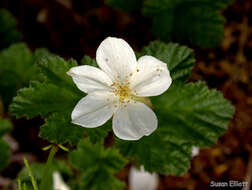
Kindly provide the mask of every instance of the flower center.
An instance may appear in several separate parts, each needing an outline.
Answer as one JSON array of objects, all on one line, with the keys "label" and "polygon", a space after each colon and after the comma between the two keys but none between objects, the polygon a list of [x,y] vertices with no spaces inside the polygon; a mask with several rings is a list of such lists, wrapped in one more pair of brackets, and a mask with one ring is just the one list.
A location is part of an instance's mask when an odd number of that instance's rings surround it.
[{"label": "flower center", "polygon": [[[113,91],[112,91],[115,95],[119,97],[119,102],[125,107],[130,103],[136,103],[137,101],[141,102],[145,104],[151,108],[153,108],[152,104],[149,98],[145,97],[138,97],[132,94],[131,91],[129,84],[131,83],[127,82],[126,84],[118,83],[113,83],[111,86],[113,87]],[[115,103],[115,107],[118,107],[117,103],[116,105]],[[136,95],[136,92],[135,93]]]},{"label": "flower center", "polygon": [[127,102],[129,103],[132,98],[131,95],[131,91],[129,85],[129,83],[124,84],[122,83],[114,83],[113,82],[112,87],[114,87],[113,92],[115,95],[119,97],[119,101],[122,103],[127,103]]}]

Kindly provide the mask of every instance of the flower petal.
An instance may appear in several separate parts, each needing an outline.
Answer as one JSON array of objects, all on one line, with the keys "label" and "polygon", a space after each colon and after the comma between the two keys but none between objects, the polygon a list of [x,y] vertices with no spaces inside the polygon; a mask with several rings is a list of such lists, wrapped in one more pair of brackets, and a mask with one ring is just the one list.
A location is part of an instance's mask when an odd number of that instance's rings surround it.
[{"label": "flower petal", "polygon": [[163,62],[151,56],[144,56],[138,59],[138,71],[135,75],[131,82],[131,88],[133,92],[134,92],[136,96],[146,97],[151,96],[156,96],[161,94],[167,90],[171,84],[172,82],[169,71],[166,64]]},{"label": "flower petal", "polygon": [[126,108],[125,106],[120,106],[115,113],[113,119],[113,127],[112,127],[115,134],[118,138],[125,140],[137,140],[141,138],[143,136],[147,136],[151,134],[157,127],[157,118],[155,114],[149,107],[144,104],[140,102],[136,102],[135,104],[134,102],[127,104]]},{"label": "flower petal", "polygon": [[70,190],[70,189],[63,180],[59,172],[58,171],[54,171],[53,174],[53,190]]},{"label": "flower petal", "polygon": [[79,66],[73,67],[66,73],[72,76],[73,80],[79,89],[87,93],[88,93],[99,90],[107,90],[109,89],[112,82],[111,80],[105,72],[95,67],[87,65],[82,65],[84,66]]},{"label": "flower petal", "polygon": [[141,166],[140,169],[138,169],[133,166],[130,168],[129,177],[129,186],[131,190],[156,190],[158,187],[159,178],[157,174],[158,173],[150,173],[144,170],[144,166]]},{"label": "flower petal", "polygon": [[115,108],[113,104],[117,101],[116,97],[112,94],[104,91],[98,91],[87,95],[78,102],[73,111],[71,116],[72,118],[72,122],[75,124],[88,128],[93,128],[98,127],[102,125],[108,120],[112,117]]},{"label": "flower petal", "polygon": [[136,68],[137,64],[136,57],[134,52],[127,42],[122,39],[113,37],[108,37],[101,43],[97,50],[96,55],[96,59],[98,64],[100,68],[104,71],[110,76],[112,80],[116,80],[123,81],[132,73],[136,72]]}]

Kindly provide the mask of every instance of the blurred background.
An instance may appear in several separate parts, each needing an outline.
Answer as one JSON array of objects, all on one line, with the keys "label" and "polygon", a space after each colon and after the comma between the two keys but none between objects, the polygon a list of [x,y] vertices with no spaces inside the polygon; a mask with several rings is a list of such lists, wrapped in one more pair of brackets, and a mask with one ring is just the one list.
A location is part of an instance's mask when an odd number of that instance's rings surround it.
[{"label": "blurred background", "polygon": [[[225,181],[234,180],[251,182],[252,174],[252,82],[252,0],[237,0],[222,12],[226,20],[223,38],[220,45],[214,48],[204,48],[194,45],[187,41],[181,41],[180,43],[194,49],[197,62],[190,81],[205,80],[210,88],[216,88],[222,92],[224,96],[232,102],[236,110],[235,115],[229,126],[228,130],[219,140],[216,146],[200,150],[199,154],[192,161],[191,168],[188,173],[181,177],[165,176],[160,175],[159,190],[174,189],[213,189],[209,187],[209,181]],[[45,47],[51,52],[66,58],[73,58],[80,61],[84,54],[95,58],[96,49],[102,40],[109,36],[123,37],[136,51],[149,44],[150,41],[157,39],[151,31],[152,20],[143,16],[138,10],[129,13],[114,9],[105,4],[103,0],[4,0],[0,0],[0,7],[9,11],[17,20],[17,29],[22,34],[15,37],[17,41],[22,39],[33,50],[39,47]],[[45,161],[47,155],[40,148],[47,144],[38,137],[39,126],[44,122],[38,117],[29,121],[23,119],[13,120],[15,126],[11,134],[7,137],[7,141],[11,143],[12,153],[10,163],[7,168],[2,171],[0,177],[0,188],[9,183],[15,178],[23,166],[23,156],[26,155],[30,160]],[[116,175],[127,183],[129,166]],[[4,43],[2,49],[9,45]]]}]

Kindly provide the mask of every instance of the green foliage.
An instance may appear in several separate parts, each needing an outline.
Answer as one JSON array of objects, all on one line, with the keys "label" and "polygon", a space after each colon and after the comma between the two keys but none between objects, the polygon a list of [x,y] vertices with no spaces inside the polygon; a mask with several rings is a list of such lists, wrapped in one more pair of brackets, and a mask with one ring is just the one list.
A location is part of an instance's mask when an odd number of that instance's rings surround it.
[{"label": "green foliage", "polygon": [[230,102],[223,97],[221,93],[216,90],[209,90],[205,83],[201,82],[196,82],[198,83],[180,84],[172,85],[168,91],[159,97],[152,99],[153,104],[156,105],[156,112],[159,117],[159,126],[162,133],[167,133],[167,137],[171,139],[175,137],[176,141],[189,142],[196,146],[204,147],[212,145],[216,143],[217,139],[227,128],[228,123],[232,118],[234,111],[234,109]]},{"label": "green foliage", "polygon": [[[151,43],[140,52],[136,56],[149,55],[154,56],[166,63],[170,71],[173,81],[172,85],[163,95],[152,98],[155,113],[158,117],[159,126],[157,130],[148,137],[144,137],[138,141],[130,141],[116,140],[116,146],[122,154],[135,161],[136,165],[144,165],[145,169],[152,172],[158,172],[164,174],[180,175],[185,173],[190,166],[191,152],[192,146],[206,147],[214,144],[219,136],[226,130],[228,122],[232,117],[234,110],[230,103],[216,90],[209,90],[203,82],[184,84],[190,76],[195,61],[193,51],[187,47],[172,43],[166,44],[162,42],[156,41]],[[109,189],[122,189],[124,185],[114,177],[114,173],[120,170],[123,166],[124,161],[115,148],[104,150],[101,142],[108,135],[108,131],[111,130],[111,122],[107,122],[104,126],[94,129],[87,129],[71,124],[71,120],[70,115],[76,104],[85,94],[76,87],[71,78],[65,73],[71,68],[78,64],[73,60],[66,61],[58,56],[47,57],[40,61],[39,67],[42,74],[42,82],[31,82],[30,87],[19,90],[18,96],[14,98],[13,102],[10,107],[11,112],[18,117],[26,117],[30,118],[39,115],[46,119],[45,124],[41,127],[40,136],[52,142],[60,144],[68,142],[73,144],[77,144],[84,134],[89,138],[80,142],[77,150],[70,153],[70,159],[73,166],[81,172],[81,184],[75,184],[77,189],[83,189],[84,188],[97,190],[106,188]],[[85,55],[81,62],[83,64],[97,66],[96,61]]]},{"label": "green foliage", "polygon": [[38,71],[36,65],[37,61],[42,57],[49,54],[48,50],[42,49],[37,49],[33,54],[26,45],[22,43],[17,43],[19,44],[14,44],[0,52],[0,95],[4,102],[5,106],[7,106],[15,95],[18,89],[28,85],[29,81],[32,80],[39,79]]},{"label": "green foliage", "polygon": [[[68,142],[75,144],[82,138],[84,132],[91,137],[92,142],[95,142],[107,136],[108,128],[104,127],[92,130],[80,127],[71,123],[71,113],[78,101],[86,95],[78,89],[70,77],[65,73],[72,67],[77,66],[77,62],[72,59],[68,61],[56,56],[50,56],[40,60],[39,67],[42,74],[43,82],[33,81],[31,82],[29,87],[18,90],[18,95],[14,98],[13,102],[10,106],[10,110],[15,116],[31,118],[40,115],[44,118],[46,118],[45,124],[41,127],[40,136],[52,142],[60,144]],[[86,61],[83,63],[89,64],[92,59],[86,56]]]},{"label": "green foliage", "polygon": [[[52,173],[53,172],[57,171],[61,174],[63,178],[68,179],[72,177],[72,172],[68,166],[62,161],[56,160],[58,161],[54,161],[53,164],[52,172],[51,173],[47,174],[50,175],[49,182],[47,183],[51,185],[47,186],[48,190],[53,190],[53,182]],[[33,163],[31,166],[31,170],[34,177],[39,186],[40,185],[43,175],[44,171],[46,168],[46,164],[37,163]],[[22,185],[24,182],[27,186],[27,190],[34,190],[32,186],[31,180],[29,176],[27,168],[23,168],[20,172],[18,176],[18,177],[21,181]]]},{"label": "green foliage", "polygon": [[200,46],[207,47],[214,47],[218,45],[221,41],[223,36],[223,27],[225,20],[221,15],[220,11],[224,9],[231,4],[232,0],[220,0],[216,1],[208,0],[137,0],[131,3],[133,1],[122,1],[110,0],[106,2],[112,7],[126,11],[130,11],[138,9],[142,9],[141,10],[144,16],[151,17],[153,20],[152,30],[154,34],[161,40],[166,42],[173,41],[179,42],[184,41],[190,41],[190,43]]},{"label": "green foliage", "polygon": [[9,147],[8,143],[3,140],[2,137],[6,134],[11,131],[12,126],[10,122],[11,121],[9,121],[5,119],[1,119],[0,117],[0,171],[4,169],[7,166],[8,162],[10,156]]},{"label": "green foliage", "polygon": [[117,146],[124,155],[135,159],[136,163],[143,165],[146,170],[158,172],[165,174],[180,175],[184,174],[188,170],[190,163],[192,146],[198,146],[203,147],[215,144],[218,137],[227,129],[227,125],[233,114],[234,110],[230,103],[216,90],[209,90],[203,82],[198,82],[196,83],[190,83],[186,85],[178,83],[174,83],[167,92],[159,97],[153,97],[152,102],[155,107],[155,113],[157,114],[159,124],[158,128],[151,136],[145,137],[135,142],[117,140]]},{"label": "green foliage", "polygon": [[80,189],[99,190],[118,190],[124,188],[124,183],[118,180],[114,175],[117,172],[123,168],[126,162],[126,161],[119,153],[117,149],[111,148],[104,150],[102,143],[98,143],[94,145],[87,139],[80,141],[79,146],[78,144],[78,149],[70,153],[70,160],[72,164],[77,170],[81,171],[81,180]]},{"label": "green foliage", "polygon": [[186,81],[189,77],[190,76],[195,62],[193,50],[188,48],[184,46],[179,46],[178,44],[170,43],[167,44],[162,42],[157,41],[153,41],[155,42],[152,42],[147,46],[143,48],[141,52],[138,56],[149,55],[153,56],[161,60],[166,63],[167,63],[169,71],[170,71],[173,82],[176,80],[182,81]]},{"label": "green foliage", "polygon": [[18,32],[17,27],[17,22],[13,15],[6,10],[2,9],[0,9],[0,45],[0,49],[2,49],[8,47],[10,44],[18,42],[21,40],[22,36],[20,32]]},{"label": "green foliage", "polygon": [[96,67],[98,67],[97,63],[96,63],[95,59],[92,59],[92,58],[88,56],[84,56],[81,61],[81,64],[84,65],[88,65]]},{"label": "green foliage", "polygon": [[67,142],[73,143],[77,143],[82,136],[83,132],[83,128],[75,125],[71,124],[71,120],[70,116],[73,109],[76,104],[84,95],[75,86],[71,79],[66,73],[70,68],[78,64],[73,60],[66,61],[60,57],[54,56],[44,57],[40,62],[39,67],[42,74],[43,82],[33,81],[28,88],[25,88],[18,91],[18,95],[14,98],[13,102],[10,106],[10,110],[15,116],[20,117],[24,117],[31,118],[40,115],[45,118],[47,116],[46,122],[41,129],[40,136],[52,142],[59,143],[59,144]]},{"label": "green foliage", "polygon": [[72,124],[71,121],[70,115],[65,115],[57,113],[53,113],[48,119],[47,117],[45,124],[41,126],[40,132],[40,136],[43,137],[52,142],[55,142],[59,144],[62,144],[68,141],[72,143],[73,144],[77,144],[80,139],[82,138],[84,129],[82,127]]}]

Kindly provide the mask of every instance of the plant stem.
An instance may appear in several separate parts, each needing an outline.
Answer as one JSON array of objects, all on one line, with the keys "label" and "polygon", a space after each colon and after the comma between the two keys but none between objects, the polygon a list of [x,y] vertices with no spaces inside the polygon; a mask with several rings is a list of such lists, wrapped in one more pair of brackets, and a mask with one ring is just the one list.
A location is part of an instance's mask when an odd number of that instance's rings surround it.
[{"label": "plant stem", "polygon": [[27,190],[26,183],[23,183],[23,190]]},{"label": "plant stem", "polygon": [[31,180],[34,190],[39,190],[38,187],[38,186],[34,177],[32,173],[32,171],[29,165],[28,161],[24,156],[24,162],[26,167],[28,171],[29,177],[30,175]]},{"label": "plant stem", "polygon": [[58,147],[56,146],[52,146],[52,147],[49,154],[45,169],[43,173],[43,176],[41,181],[40,188],[42,190],[47,190],[48,188],[50,179],[52,176],[51,177],[52,163],[53,159],[58,149]]},{"label": "plant stem", "polygon": [[18,177],[17,184],[18,182],[18,190],[22,190],[21,181]]}]

